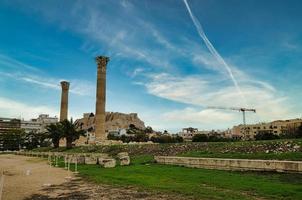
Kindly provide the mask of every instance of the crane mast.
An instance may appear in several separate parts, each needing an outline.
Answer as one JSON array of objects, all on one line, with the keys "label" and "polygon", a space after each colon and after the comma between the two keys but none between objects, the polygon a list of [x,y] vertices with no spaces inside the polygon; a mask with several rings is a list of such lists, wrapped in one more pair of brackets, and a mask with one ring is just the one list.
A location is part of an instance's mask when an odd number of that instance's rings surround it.
[{"label": "crane mast", "polygon": [[241,112],[242,112],[243,116],[243,124],[245,128],[246,125],[246,112],[252,112],[256,113],[256,109],[249,108],[245,108],[229,107],[214,106],[210,106],[206,108],[212,109],[216,109],[231,110],[235,110]]}]

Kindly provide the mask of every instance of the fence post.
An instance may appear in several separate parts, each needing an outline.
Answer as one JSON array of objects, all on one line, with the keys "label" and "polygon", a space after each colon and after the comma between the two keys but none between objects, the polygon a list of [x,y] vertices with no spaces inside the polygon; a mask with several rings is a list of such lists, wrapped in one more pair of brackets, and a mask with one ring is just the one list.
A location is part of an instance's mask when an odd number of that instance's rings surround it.
[{"label": "fence post", "polygon": [[74,173],[78,173],[77,168],[77,161],[78,157],[76,157],[75,162],[75,169]]},{"label": "fence post", "polygon": [[4,184],[4,175],[3,171],[2,171],[0,183],[0,200],[2,200],[2,196]]}]

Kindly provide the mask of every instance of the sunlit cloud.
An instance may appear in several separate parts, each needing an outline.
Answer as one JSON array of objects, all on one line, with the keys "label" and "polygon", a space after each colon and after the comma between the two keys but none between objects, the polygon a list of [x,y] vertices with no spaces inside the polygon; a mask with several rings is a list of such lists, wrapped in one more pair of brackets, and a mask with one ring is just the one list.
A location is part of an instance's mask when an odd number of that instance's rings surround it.
[{"label": "sunlit cloud", "polygon": [[48,114],[52,116],[58,116],[58,112],[55,108],[49,107],[45,105],[31,105],[10,99],[6,98],[0,97],[0,107],[1,117],[5,117],[4,116],[8,117],[21,118],[28,119],[35,118],[40,114]]},{"label": "sunlit cloud", "polygon": [[[149,93],[160,97],[179,102],[190,105],[198,106],[204,109],[210,106],[241,107],[242,106],[240,96],[233,85],[220,83],[218,85],[208,79],[196,76],[187,76],[177,77],[166,74],[155,74],[149,77],[152,80],[144,85]],[[287,96],[282,96],[280,97],[274,88],[266,83],[249,81],[243,82],[242,80],[242,89],[246,97],[249,104],[252,107],[258,110],[257,114],[252,117],[253,121],[263,121],[271,119],[273,115],[277,118],[284,118],[288,117],[295,112],[287,105]],[[194,120],[194,114],[192,114],[192,120]],[[212,78],[220,79],[217,76]],[[224,117],[224,113],[220,114]],[[181,118],[182,114],[178,116]]]}]

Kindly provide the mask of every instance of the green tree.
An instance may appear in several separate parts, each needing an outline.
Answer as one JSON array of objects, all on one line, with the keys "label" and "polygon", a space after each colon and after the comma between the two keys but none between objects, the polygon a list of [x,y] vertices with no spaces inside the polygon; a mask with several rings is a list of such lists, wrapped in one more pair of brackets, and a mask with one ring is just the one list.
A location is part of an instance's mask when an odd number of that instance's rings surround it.
[{"label": "green tree", "polygon": [[143,131],[146,133],[153,133],[153,130],[151,126],[147,126],[145,130]]},{"label": "green tree", "polygon": [[127,130],[127,134],[136,134],[137,132],[138,131],[139,131],[137,127],[133,124],[130,124]]},{"label": "green tree", "polygon": [[48,136],[52,141],[54,148],[58,148],[59,146],[60,139],[62,139],[64,135],[63,131],[63,127],[61,123],[54,123],[56,124],[51,124],[46,127],[48,135]]},{"label": "green tree", "polygon": [[84,136],[85,135],[85,131],[83,130],[78,130],[78,128],[76,124],[72,122],[74,121],[71,118],[71,121],[65,120],[61,122],[60,123],[62,127],[62,130],[63,136],[66,140],[66,148],[68,148],[68,149],[72,148],[72,144],[75,140],[79,139],[80,136]]},{"label": "green tree", "polygon": [[256,134],[255,137],[256,140],[270,140],[279,139],[279,136],[274,134],[270,132],[260,132]]},{"label": "green tree", "polygon": [[302,125],[300,126],[299,127],[297,131],[297,138],[302,138]]},{"label": "green tree", "polygon": [[163,135],[159,136],[155,136],[151,137],[151,141],[155,143],[181,143],[183,142],[183,138],[179,136]]},{"label": "green tree", "polygon": [[4,150],[19,150],[24,146],[25,138],[25,133],[23,129],[14,129],[2,134],[0,134],[0,139],[1,149]]},{"label": "green tree", "polygon": [[197,134],[193,136],[192,141],[193,142],[207,142],[209,139],[207,135],[203,134]]}]

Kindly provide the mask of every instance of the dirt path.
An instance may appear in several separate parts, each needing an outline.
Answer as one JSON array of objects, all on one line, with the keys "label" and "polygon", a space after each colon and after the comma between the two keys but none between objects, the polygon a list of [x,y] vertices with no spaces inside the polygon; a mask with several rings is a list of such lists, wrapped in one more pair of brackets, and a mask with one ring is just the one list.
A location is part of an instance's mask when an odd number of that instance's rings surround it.
[{"label": "dirt path", "polygon": [[[41,200],[48,199],[70,200],[98,199],[103,200],[120,199],[124,200],[141,199],[151,200],[164,199],[183,199],[180,197],[157,194],[141,191],[131,187],[125,188],[119,188],[106,185],[96,185],[83,180],[79,177],[75,177],[72,173],[60,168],[51,167],[47,165],[46,161],[38,158],[34,158],[11,155],[0,155],[0,173],[4,172],[4,183],[2,200],[28,200],[37,199]],[[69,176],[72,176],[72,179],[65,179]],[[52,184],[49,186],[46,184]]]}]

